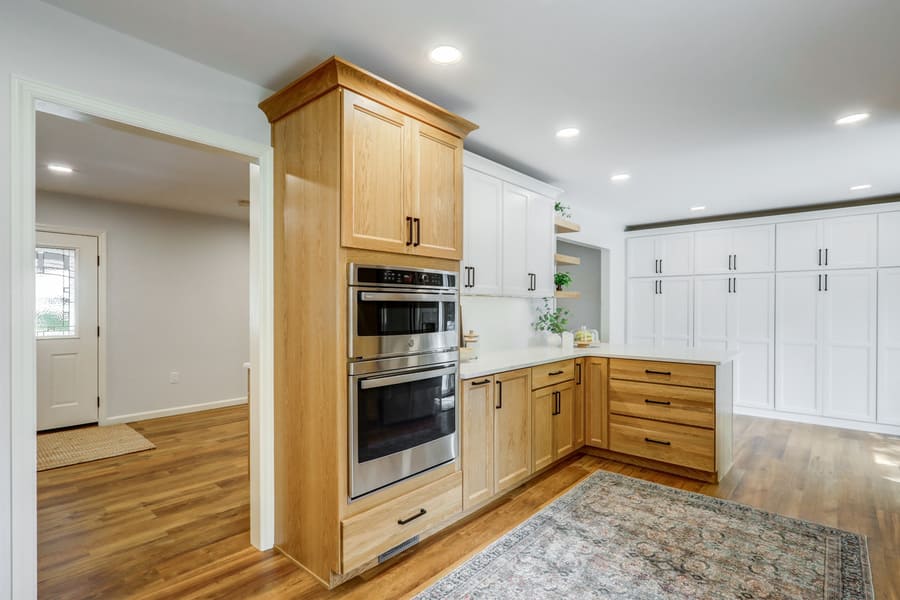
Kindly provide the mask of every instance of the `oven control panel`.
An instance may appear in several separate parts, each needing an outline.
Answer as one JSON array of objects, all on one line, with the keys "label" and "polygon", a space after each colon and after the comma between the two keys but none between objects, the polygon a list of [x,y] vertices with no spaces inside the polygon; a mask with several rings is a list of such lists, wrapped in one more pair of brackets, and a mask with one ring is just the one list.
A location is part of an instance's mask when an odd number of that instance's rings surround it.
[{"label": "oven control panel", "polygon": [[420,287],[453,288],[456,284],[456,274],[449,272],[428,271],[409,269],[403,269],[380,267],[368,267],[358,266],[355,273],[355,280],[356,284],[393,285]]}]

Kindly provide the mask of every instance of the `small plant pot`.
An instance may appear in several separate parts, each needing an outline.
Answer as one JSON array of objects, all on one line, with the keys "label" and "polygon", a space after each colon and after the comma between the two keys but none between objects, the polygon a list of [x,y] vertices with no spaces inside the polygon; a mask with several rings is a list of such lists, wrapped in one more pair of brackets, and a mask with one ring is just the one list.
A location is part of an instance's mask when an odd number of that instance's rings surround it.
[{"label": "small plant pot", "polygon": [[556,291],[563,291],[563,287],[561,285],[557,285],[556,287]]}]

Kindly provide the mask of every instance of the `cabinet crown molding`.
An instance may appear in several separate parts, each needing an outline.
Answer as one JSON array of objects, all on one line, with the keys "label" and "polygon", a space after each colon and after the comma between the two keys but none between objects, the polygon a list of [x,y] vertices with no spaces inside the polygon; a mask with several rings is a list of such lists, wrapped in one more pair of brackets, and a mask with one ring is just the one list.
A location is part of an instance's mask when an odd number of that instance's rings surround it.
[{"label": "cabinet crown molding", "polygon": [[258,105],[272,124],[297,109],[336,88],[348,89],[374,100],[388,105],[401,112],[463,139],[478,127],[476,124],[361,68],[337,56],[332,56],[307,73],[292,82]]}]

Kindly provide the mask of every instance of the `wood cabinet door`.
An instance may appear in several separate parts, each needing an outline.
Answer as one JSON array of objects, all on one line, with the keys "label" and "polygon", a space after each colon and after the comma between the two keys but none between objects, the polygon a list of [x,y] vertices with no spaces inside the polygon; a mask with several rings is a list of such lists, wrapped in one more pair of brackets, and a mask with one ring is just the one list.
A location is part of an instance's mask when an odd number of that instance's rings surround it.
[{"label": "wood cabinet door", "polygon": [[532,404],[530,374],[530,369],[495,374],[494,429],[494,492],[499,493],[514,487],[526,479],[532,473],[532,435]]},{"label": "wood cabinet door", "polygon": [[493,459],[493,434],[494,404],[494,377],[485,377],[464,381],[462,386],[461,439],[461,447],[463,480],[463,510],[481,503],[492,496],[494,481],[492,465]]},{"label": "wood cabinet door", "polygon": [[586,360],[586,369],[585,373],[586,379],[587,439],[587,445],[602,448],[608,448],[608,384],[609,362],[607,358],[601,358],[591,357]]},{"label": "wood cabinet door", "polygon": [[558,385],[553,388],[557,395],[557,413],[554,417],[553,456],[555,461],[575,451],[574,436],[575,383],[571,381],[566,383]]},{"label": "wood cabinet door", "polygon": [[555,387],[546,387],[532,392],[533,405],[532,448],[534,471],[537,471],[551,464],[554,460],[554,421],[556,420],[555,409],[556,398],[555,393]]},{"label": "wood cabinet door", "polygon": [[411,122],[408,117],[383,105],[343,89],[343,122],[341,196],[341,240],[343,246],[348,247],[405,254],[410,240],[410,208],[412,189],[412,147]]},{"label": "wood cabinet door", "polygon": [[431,257],[461,260],[463,252],[463,203],[462,158],[463,144],[462,140],[426,124],[412,120],[414,146],[412,207],[409,214],[415,219],[414,227],[415,231],[414,242],[409,248],[411,253]]},{"label": "wood cabinet door", "polygon": [[585,413],[586,409],[585,402],[586,376],[585,367],[586,359],[581,358],[576,359],[575,370],[574,407],[573,410],[573,444],[575,449],[579,448],[585,445]]}]

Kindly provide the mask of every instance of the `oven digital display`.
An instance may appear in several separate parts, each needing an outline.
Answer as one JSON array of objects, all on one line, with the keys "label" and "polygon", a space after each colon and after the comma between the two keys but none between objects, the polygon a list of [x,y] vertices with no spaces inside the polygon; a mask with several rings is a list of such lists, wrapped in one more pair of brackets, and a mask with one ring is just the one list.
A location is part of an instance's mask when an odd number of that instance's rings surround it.
[{"label": "oven digital display", "polygon": [[451,274],[426,272],[398,269],[388,269],[368,267],[360,267],[357,272],[357,279],[359,284],[382,284],[433,287],[456,287],[455,275]]}]

